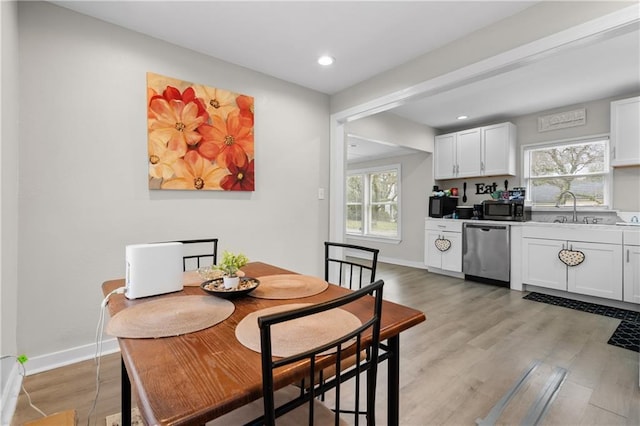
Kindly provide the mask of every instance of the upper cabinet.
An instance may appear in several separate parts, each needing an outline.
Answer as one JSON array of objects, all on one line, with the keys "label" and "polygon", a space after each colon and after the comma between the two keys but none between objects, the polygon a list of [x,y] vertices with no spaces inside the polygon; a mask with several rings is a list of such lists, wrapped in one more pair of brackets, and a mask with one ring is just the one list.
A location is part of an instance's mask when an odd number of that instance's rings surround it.
[{"label": "upper cabinet", "polygon": [[434,146],[434,179],[442,179],[462,178],[501,175],[515,175],[516,153],[516,126],[508,122],[494,125],[481,127],[443,135],[436,136]]},{"label": "upper cabinet", "polygon": [[627,99],[615,101],[611,103],[611,162],[612,167],[621,166],[627,166],[640,165],[640,97],[635,97]]}]

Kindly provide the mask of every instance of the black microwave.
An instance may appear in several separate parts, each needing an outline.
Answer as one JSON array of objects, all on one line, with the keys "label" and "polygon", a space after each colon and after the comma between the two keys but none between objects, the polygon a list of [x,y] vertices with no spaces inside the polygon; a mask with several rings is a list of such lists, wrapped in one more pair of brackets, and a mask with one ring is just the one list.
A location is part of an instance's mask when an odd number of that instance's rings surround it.
[{"label": "black microwave", "polygon": [[530,214],[529,210],[525,209],[524,200],[520,199],[518,200],[487,200],[483,201],[483,219],[492,220],[517,221],[525,221],[530,219]]},{"label": "black microwave", "polygon": [[454,214],[456,208],[458,204],[458,197],[447,197],[429,196],[429,217],[440,218]]}]

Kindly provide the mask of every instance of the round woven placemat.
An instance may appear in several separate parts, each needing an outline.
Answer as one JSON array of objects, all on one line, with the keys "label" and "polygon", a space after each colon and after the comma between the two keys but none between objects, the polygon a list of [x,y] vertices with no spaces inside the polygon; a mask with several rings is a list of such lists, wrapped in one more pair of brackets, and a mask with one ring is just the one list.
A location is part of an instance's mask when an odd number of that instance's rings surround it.
[{"label": "round woven placemat", "polygon": [[114,315],[107,325],[106,332],[111,335],[123,338],[155,338],[176,336],[201,330],[212,326],[228,318],[236,308],[230,301],[206,295],[208,296],[183,296],[164,298],[149,301],[126,308]]},{"label": "round woven placemat", "polygon": [[328,286],[327,282],[319,278],[313,276],[294,274],[279,274],[259,277],[260,286],[249,295],[256,298],[271,299],[292,299],[308,297],[318,294],[326,290]]},{"label": "round woven placemat", "polygon": [[[271,330],[272,346],[272,356],[284,357],[293,355],[320,346],[344,335],[362,325],[360,319],[351,313],[339,308],[300,318],[272,326]],[[256,352],[260,352],[260,332],[258,327],[257,318],[266,315],[300,308],[311,305],[310,303],[296,303],[267,308],[252,313],[243,318],[237,326],[235,334],[239,342],[246,347]]]}]

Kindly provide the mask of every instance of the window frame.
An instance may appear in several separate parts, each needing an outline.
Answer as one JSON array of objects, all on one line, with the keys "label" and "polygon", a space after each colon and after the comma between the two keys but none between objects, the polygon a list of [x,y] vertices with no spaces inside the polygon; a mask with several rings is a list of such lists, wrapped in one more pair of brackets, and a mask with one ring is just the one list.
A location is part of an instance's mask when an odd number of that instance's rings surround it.
[{"label": "window frame", "polygon": [[[529,151],[547,148],[584,144],[592,142],[605,141],[605,146],[604,154],[605,158],[605,170],[601,173],[594,173],[575,176],[603,176],[604,181],[603,188],[603,205],[577,206],[577,210],[608,210],[611,208],[613,192],[613,168],[611,165],[611,145],[610,136],[608,133],[581,137],[527,144],[521,146],[522,186],[526,187],[526,201],[533,209],[542,210],[555,209],[556,207],[545,205],[537,205],[532,201],[530,159]],[[568,208],[562,206],[559,208]]]},{"label": "window frame", "polygon": [[[401,163],[395,163],[393,164],[347,170],[345,183],[345,222],[344,229],[345,235],[349,238],[360,238],[370,240],[395,241],[400,241],[402,233],[401,226],[401,190],[402,184]],[[397,177],[396,189],[397,195],[395,205],[397,212],[397,232],[394,236],[371,233],[371,208],[373,204],[381,204],[371,202],[371,175],[383,173],[387,172],[395,172]],[[349,178],[355,175],[363,175],[363,182],[362,221],[362,231],[359,233],[348,230],[348,206],[355,203],[348,203],[348,190],[346,185]],[[385,204],[393,204],[391,203],[382,203]]]}]

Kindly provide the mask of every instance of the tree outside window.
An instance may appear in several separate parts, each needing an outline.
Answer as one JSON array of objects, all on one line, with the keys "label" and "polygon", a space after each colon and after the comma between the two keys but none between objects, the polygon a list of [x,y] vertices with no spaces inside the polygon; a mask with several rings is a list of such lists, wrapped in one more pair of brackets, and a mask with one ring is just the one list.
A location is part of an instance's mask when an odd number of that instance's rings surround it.
[{"label": "tree outside window", "polygon": [[347,210],[346,233],[388,238],[395,238],[399,236],[399,186],[400,166],[396,165],[391,168],[362,170],[350,172],[347,177],[346,188]]},{"label": "tree outside window", "polygon": [[550,145],[525,147],[524,152],[524,171],[527,184],[528,196],[534,206],[567,206],[573,204],[573,198],[564,191],[570,191],[575,194],[578,206],[601,206],[606,205],[608,198],[609,161],[608,154],[608,139],[603,139]]}]

